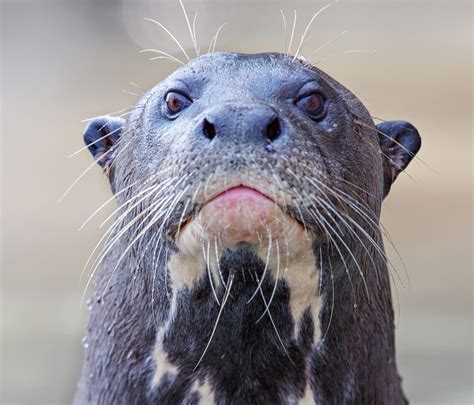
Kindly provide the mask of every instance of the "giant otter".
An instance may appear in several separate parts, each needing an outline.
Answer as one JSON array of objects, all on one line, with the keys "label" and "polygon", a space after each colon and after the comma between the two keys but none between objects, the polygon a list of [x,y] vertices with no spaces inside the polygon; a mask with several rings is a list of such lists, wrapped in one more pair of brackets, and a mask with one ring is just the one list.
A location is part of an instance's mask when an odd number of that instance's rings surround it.
[{"label": "giant otter", "polygon": [[278,53],[253,54],[211,53],[188,62],[145,94],[131,111],[127,120],[101,116],[89,123],[84,135],[87,146],[109,177],[117,202],[116,219],[97,265],[83,370],[75,400],[76,404],[283,404],[306,403],[329,404],[406,404],[396,366],[393,315],[389,277],[379,224],[381,204],[392,184],[421,146],[417,130],[409,123],[397,120],[376,125],[360,101],[337,81],[301,59]]}]

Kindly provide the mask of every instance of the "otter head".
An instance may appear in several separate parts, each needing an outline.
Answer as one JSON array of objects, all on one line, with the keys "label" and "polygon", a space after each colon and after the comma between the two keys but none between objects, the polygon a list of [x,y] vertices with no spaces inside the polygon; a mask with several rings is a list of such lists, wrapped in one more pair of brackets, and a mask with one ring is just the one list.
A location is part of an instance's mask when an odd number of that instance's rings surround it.
[{"label": "otter head", "polygon": [[379,202],[386,196],[399,173],[405,169],[420,148],[420,138],[416,129],[406,121],[389,121],[376,125],[358,99],[328,75],[301,60],[279,54],[248,55],[229,53],[212,53],[196,59],[176,71],[149,91],[132,110],[128,120],[107,116],[94,119],[85,130],[84,139],[95,159],[108,172],[115,193],[132,180],[153,183],[174,178],[181,186],[169,181],[154,192],[173,189],[174,196],[186,189],[174,203],[178,207],[189,201],[180,224],[169,222],[166,233],[178,235],[180,228],[186,229],[191,221],[200,221],[201,228],[194,231],[222,237],[232,243],[241,241],[255,243],[273,228],[275,237],[292,227],[291,217],[300,225],[312,224],[310,207],[317,208],[305,195],[320,197],[324,190],[313,184],[323,182],[322,187],[335,184],[348,191],[346,180],[370,194]]},{"label": "otter head", "polygon": [[[240,335],[240,345],[251,334],[267,333],[264,324],[251,333],[241,325],[260,321],[262,314],[270,314],[272,300],[280,317],[266,324],[271,331],[276,324],[281,332],[277,339],[262,336],[265,345],[286,346],[294,361],[285,365],[289,376],[295,362],[311,350],[301,348],[299,325],[314,337],[319,335],[320,299],[329,281],[320,279],[320,270],[329,264],[337,280],[347,272],[370,279],[370,274],[362,272],[364,251],[381,249],[378,226],[381,202],[400,172],[404,170],[420,147],[420,137],[413,126],[403,121],[391,121],[376,125],[360,101],[339,83],[323,72],[301,60],[282,54],[260,54],[212,53],[193,60],[170,75],[145,94],[131,111],[127,120],[104,117],[92,121],[85,131],[85,140],[96,160],[107,172],[121,209],[123,235],[129,235],[129,245],[137,246],[147,272],[155,270],[169,274],[172,303],[157,338],[157,353],[180,370],[190,370],[201,361],[203,352],[213,348],[207,344],[215,317],[227,317],[234,330],[211,336],[221,343]],[[207,368],[222,353],[232,357],[222,345],[202,366]],[[192,330],[202,337],[194,339],[182,319],[197,321]],[[218,311],[228,299],[234,300],[234,309],[228,313]],[[159,386],[164,374],[157,371],[153,380]],[[311,326],[305,328],[302,320],[307,315]],[[260,340],[254,336],[249,342],[250,347]]]}]

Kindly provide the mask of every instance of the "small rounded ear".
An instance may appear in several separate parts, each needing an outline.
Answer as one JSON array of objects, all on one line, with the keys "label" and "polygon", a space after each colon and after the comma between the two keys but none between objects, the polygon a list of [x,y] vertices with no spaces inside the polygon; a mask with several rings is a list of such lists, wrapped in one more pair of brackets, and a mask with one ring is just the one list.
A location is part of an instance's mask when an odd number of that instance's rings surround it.
[{"label": "small rounded ear", "polygon": [[411,124],[405,121],[386,121],[377,125],[380,147],[383,154],[384,164],[384,197],[389,193],[391,186],[401,171],[405,169],[421,147],[421,138],[416,128]]},{"label": "small rounded ear", "polygon": [[86,127],[83,135],[85,144],[87,145],[89,150],[94,157],[96,161],[101,167],[105,168],[112,158],[113,152],[113,147],[115,146],[121,135],[125,120],[120,118],[108,116],[94,118]]}]

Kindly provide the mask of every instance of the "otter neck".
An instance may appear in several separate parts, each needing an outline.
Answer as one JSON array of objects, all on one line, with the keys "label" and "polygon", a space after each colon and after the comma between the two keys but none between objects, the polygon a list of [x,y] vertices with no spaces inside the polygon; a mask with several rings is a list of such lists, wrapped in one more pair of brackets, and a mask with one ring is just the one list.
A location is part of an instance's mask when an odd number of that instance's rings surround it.
[{"label": "otter neck", "polygon": [[[392,398],[403,398],[396,370],[389,280],[385,263],[372,251],[375,268],[363,267],[370,295],[369,300],[357,268],[347,256],[342,261],[338,251],[324,246],[314,246],[307,254],[289,261],[280,260],[280,273],[278,278],[271,256],[265,277],[266,256],[242,244],[222,253],[219,262],[225,286],[215,268],[211,267],[218,303],[214,296],[206,266],[200,267],[201,275],[189,278],[176,277],[173,255],[160,248],[162,257],[145,254],[143,249],[132,253],[127,264],[113,272],[123,246],[109,256],[97,279],[95,298],[91,314],[86,357],[77,403],[86,403],[93,398],[106,401],[113,397],[117,403],[133,403],[139,399],[143,403],[267,403],[343,403],[348,402],[383,403],[379,387],[383,385]],[[364,263],[364,251],[350,245],[358,262]],[[187,263],[182,263],[181,275],[195,270]],[[112,392],[106,382],[112,380],[116,382]],[[262,278],[261,288],[248,304]],[[225,305],[221,308],[226,291],[230,291]],[[278,283],[270,303],[277,277]],[[348,273],[352,275],[350,284],[347,279]],[[362,383],[368,387],[360,391]],[[107,293],[102,295],[107,284]]]},{"label": "otter neck", "polygon": [[[185,285],[181,276],[172,288],[168,317],[158,329],[153,355],[156,366],[152,379],[152,385],[159,400],[168,402],[179,388],[184,396],[181,401],[194,395],[214,401],[220,398],[250,400],[257,397],[264,403],[271,401],[281,402],[290,395],[296,402],[311,392],[309,374],[311,352],[320,342],[319,314],[322,300],[317,291],[319,275],[312,250],[296,260],[286,261],[280,251],[275,258],[268,251],[264,259],[257,250],[246,244],[240,244],[223,252],[215,267],[208,262],[201,270],[201,276],[195,278],[193,285]],[[173,284],[174,261],[171,257],[170,279]],[[181,266],[181,272],[190,268]]]}]

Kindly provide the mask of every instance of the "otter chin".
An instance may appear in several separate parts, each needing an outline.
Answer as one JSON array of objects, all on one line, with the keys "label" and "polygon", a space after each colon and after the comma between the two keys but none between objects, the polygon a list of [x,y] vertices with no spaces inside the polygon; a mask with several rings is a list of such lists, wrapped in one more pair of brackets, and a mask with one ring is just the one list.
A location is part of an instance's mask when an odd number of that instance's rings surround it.
[{"label": "otter chin", "polygon": [[265,237],[271,237],[272,234],[276,237],[282,233],[281,227],[279,223],[284,214],[271,198],[260,192],[255,189],[241,185],[224,191],[203,206],[199,214],[198,220],[208,234],[219,236],[226,244],[242,242],[255,243]]},{"label": "otter chin", "polygon": [[269,53],[250,55],[219,51],[193,59],[146,92],[129,112],[127,119],[99,116],[85,128],[84,139],[95,159],[108,175],[118,206],[104,249],[97,260],[84,366],[75,404],[322,404],[406,404],[396,362],[390,277],[379,221],[382,203],[397,178],[415,156],[422,142],[416,129],[406,121],[386,121],[376,124],[360,100],[332,77],[303,60],[287,54]]},{"label": "otter chin", "polygon": [[212,240],[218,238],[220,245],[229,246],[244,242],[255,245],[265,243],[268,239],[275,240],[284,238],[293,240],[296,236],[308,238],[302,225],[283,211],[281,207],[269,196],[250,186],[239,185],[223,191],[203,205],[196,217],[188,222],[177,236],[184,238],[190,231],[194,236],[202,241]]}]

